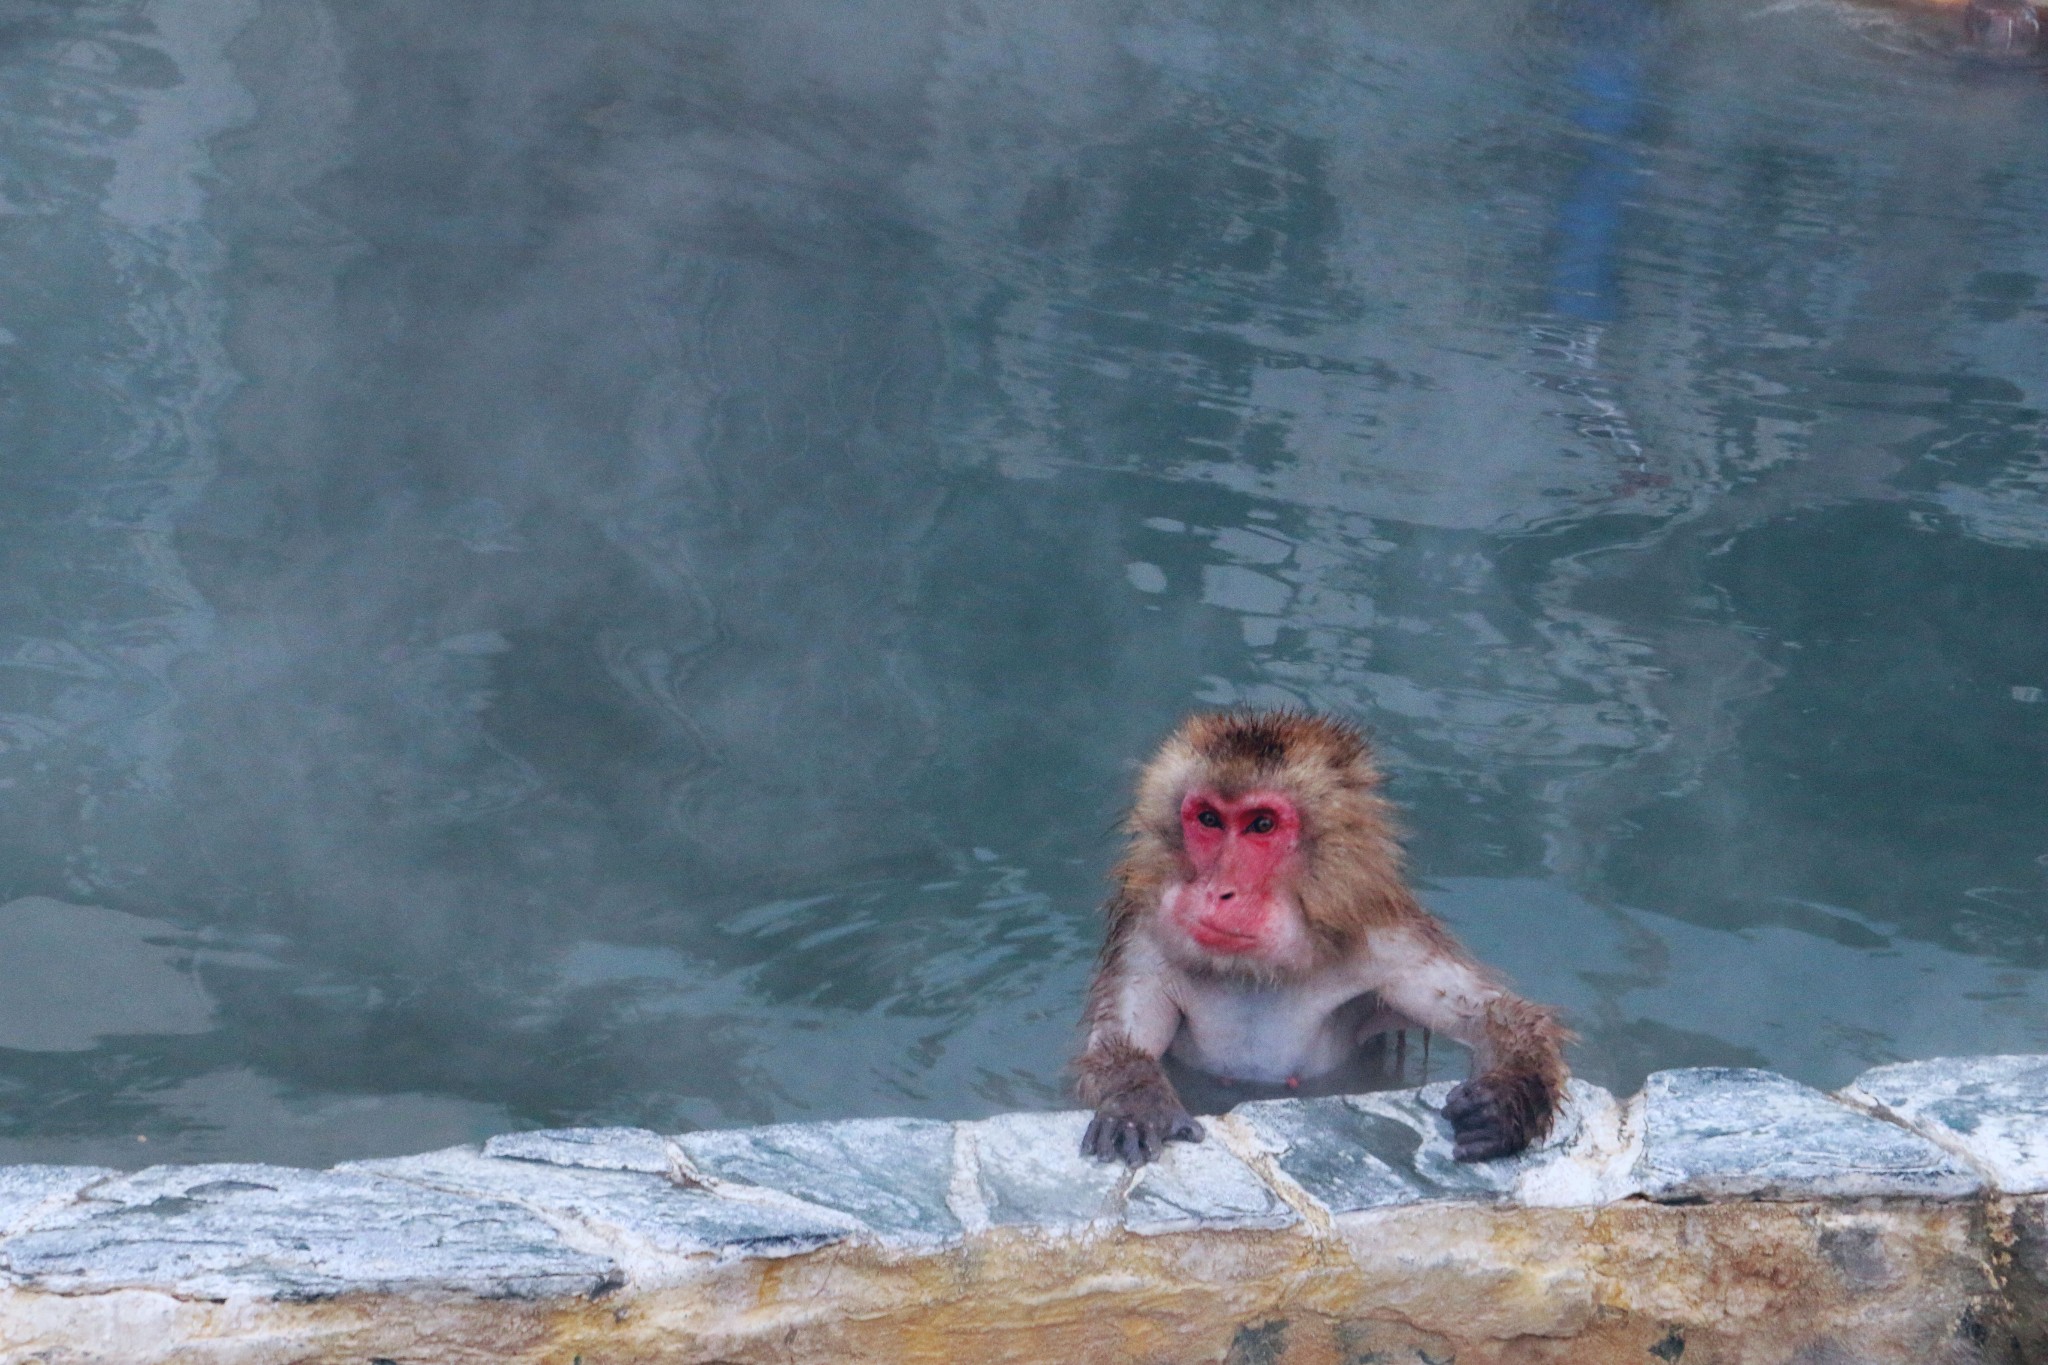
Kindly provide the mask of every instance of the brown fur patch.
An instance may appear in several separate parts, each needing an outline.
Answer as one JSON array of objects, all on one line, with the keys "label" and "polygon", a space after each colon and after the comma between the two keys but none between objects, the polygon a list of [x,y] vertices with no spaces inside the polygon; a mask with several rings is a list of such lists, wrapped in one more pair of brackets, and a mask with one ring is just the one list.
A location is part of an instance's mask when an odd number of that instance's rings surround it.
[{"label": "brown fur patch", "polygon": [[1144,912],[1144,907],[1131,900],[1131,884],[1120,879],[1118,892],[1105,907],[1106,932],[1085,1006],[1082,1024],[1084,1036],[1091,1038],[1111,1031],[1104,1027],[1113,1015],[1115,991],[1124,969],[1120,961],[1126,945]]},{"label": "brown fur patch", "polygon": [[1109,1103],[1145,1097],[1178,1109],[1180,1103],[1158,1059],[1141,1050],[1121,1035],[1111,1035],[1097,1039],[1075,1063],[1077,1096],[1090,1108],[1099,1108]]},{"label": "brown fur patch", "polygon": [[1488,1003],[1485,1016],[1485,1031],[1491,1066],[1486,1076],[1503,1086],[1513,1129],[1527,1141],[1537,1141],[1548,1133],[1562,1100],[1567,1072],[1561,1051],[1572,1036],[1550,1009],[1512,995],[1503,995]]}]

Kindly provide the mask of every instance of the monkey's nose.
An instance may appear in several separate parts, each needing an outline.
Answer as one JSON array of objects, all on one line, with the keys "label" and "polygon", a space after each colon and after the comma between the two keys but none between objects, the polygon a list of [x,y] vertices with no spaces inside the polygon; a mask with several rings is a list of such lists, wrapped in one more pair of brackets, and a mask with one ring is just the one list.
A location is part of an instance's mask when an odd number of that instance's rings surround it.
[{"label": "monkey's nose", "polygon": [[1233,890],[1221,892],[1218,897],[1219,901],[1227,901],[1234,898],[1237,893]]}]

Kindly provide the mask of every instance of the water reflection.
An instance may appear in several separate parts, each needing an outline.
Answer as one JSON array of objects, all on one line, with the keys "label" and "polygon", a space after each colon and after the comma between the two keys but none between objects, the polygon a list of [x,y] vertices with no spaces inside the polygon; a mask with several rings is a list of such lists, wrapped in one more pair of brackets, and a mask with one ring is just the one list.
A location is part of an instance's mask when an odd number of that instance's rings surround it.
[{"label": "water reflection", "polygon": [[1760,1061],[1826,1084],[1894,1055],[2048,1048],[2041,998],[2048,642],[2032,624],[2048,573],[2040,282],[2048,274],[2041,73],[1971,67],[1931,15],[1829,3],[1566,0],[1438,5],[750,4],[577,0],[538,11],[308,0],[97,0],[25,11],[0,32],[4,125],[0,513],[0,942],[43,979],[128,983],[102,995],[20,986],[0,1006],[0,1157],[337,1159],[544,1122],[707,1124],[862,1113],[958,1115],[1057,1102],[1127,764],[1189,705],[1279,701],[1350,711],[1376,727],[1438,906],[1526,988],[1572,1010],[1586,1074],[1624,1087],[1660,1064]]},{"label": "water reflection", "polygon": [[143,1034],[182,1035],[208,1032],[214,1025],[212,1000],[173,947],[158,945],[163,938],[178,933],[172,925],[98,907],[68,904],[32,895],[0,906],[0,960],[5,960],[18,986],[0,998],[0,1048],[33,1052],[73,1052],[91,1049],[102,1037]]}]

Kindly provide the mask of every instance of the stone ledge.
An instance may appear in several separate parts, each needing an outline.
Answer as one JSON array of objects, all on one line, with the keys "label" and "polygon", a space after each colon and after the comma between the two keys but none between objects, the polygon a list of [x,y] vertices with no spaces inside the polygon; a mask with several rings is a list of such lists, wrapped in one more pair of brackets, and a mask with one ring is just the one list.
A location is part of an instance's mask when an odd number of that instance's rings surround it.
[{"label": "stone ledge", "polygon": [[1288,1362],[1565,1361],[2006,1362],[2048,1358],[2048,1057],[1926,1061],[1876,1069],[1833,1097],[1761,1070],[1659,1072],[1627,1102],[1577,1080],[1554,1132],[1529,1154],[1477,1166],[1454,1163],[1440,1105],[1444,1088],[1247,1104],[1209,1123],[1210,1137],[1136,1173],[1079,1158],[1083,1114],[1012,1114],[972,1123],[871,1119],[668,1136],[638,1129],[563,1129],[317,1172],[253,1165],[166,1166],[128,1174],[87,1167],[0,1167],[0,1362],[484,1361],[1173,1361]]}]

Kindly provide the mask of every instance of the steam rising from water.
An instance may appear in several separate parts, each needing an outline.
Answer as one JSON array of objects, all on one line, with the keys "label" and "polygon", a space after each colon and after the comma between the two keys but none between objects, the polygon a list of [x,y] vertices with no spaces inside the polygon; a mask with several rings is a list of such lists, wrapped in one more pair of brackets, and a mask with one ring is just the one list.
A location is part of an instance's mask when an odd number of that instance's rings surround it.
[{"label": "steam rising from water", "polygon": [[[441,4],[104,0],[23,10],[0,35],[6,176],[0,487],[0,858],[18,952],[55,1003],[0,1005],[1,1154],[131,1162],[202,1154],[316,1160],[416,1148],[522,1123],[622,1121],[674,1126],[858,1113],[960,1114],[1056,1102],[1127,767],[1185,707],[1240,702],[1329,706],[1375,726],[1441,904],[1493,961],[1576,1013],[1586,1073],[1625,1086],[1653,1065],[1759,1060],[1826,1083],[1896,1054],[2042,1047],[2040,776],[2048,650],[2028,614],[2044,583],[2041,82],[1961,68],[1931,26],[1841,6],[1193,4]],[[132,1013],[93,1014],[79,963],[136,986]]]}]

